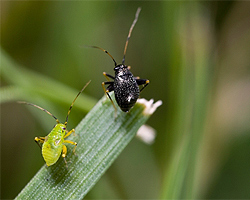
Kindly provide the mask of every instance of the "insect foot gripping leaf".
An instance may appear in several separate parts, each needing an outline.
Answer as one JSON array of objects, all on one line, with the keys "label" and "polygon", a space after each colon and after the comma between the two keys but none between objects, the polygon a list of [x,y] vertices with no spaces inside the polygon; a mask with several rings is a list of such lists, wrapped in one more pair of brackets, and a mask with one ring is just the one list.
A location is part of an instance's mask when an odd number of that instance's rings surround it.
[{"label": "insect foot gripping leaf", "polygon": [[[77,143],[69,140],[65,140],[65,137],[66,138],[73,133],[75,133],[75,130],[73,129],[70,131],[67,130],[68,117],[74,104],[74,103],[78,97],[87,86],[90,82],[90,80],[82,89],[77,95],[73,101],[69,109],[68,114],[67,114],[65,123],[60,123],[58,119],[55,116],[45,109],[41,107],[31,103],[23,102],[19,102],[17,103],[22,103],[33,106],[45,112],[50,115],[55,119],[57,123],[50,133],[45,137],[35,137],[35,142],[42,148],[42,153],[44,159],[48,167],[54,164],[58,161],[58,160],[61,154],[62,154],[67,167],[67,163],[65,158],[67,153],[67,148],[64,143],[68,143],[74,145],[75,145],[73,152],[74,153],[77,146]],[[42,146],[42,147],[40,145],[41,142]]]},{"label": "insect foot gripping leaf", "polygon": [[[114,91],[115,95],[115,98],[118,105],[121,109],[122,111],[127,112],[134,106],[136,102],[139,97],[141,91],[149,84],[149,80],[147,79],[141,79],[138,77],[134,77],[130,70],[130,66],[125,65],[125,57],[128,44],[132,31],[138,19],[141,8],[138,8],[136,13],[135,18],[130,28],[128,36],[125,45],[123,59],[121,64],[118,64],[109,52],[99,47],[95,46],[91,46],[92,48],[96,48],[101,50],[103,51],[111,57],[114,62],[115,66],[114,70],[115,72],[115,76],[110,75],[103,71],[103,75],[107,78],[108,82],[102,82],[102,86],[104,91],[109,98],[112,103],[115,110],[115,118],[117,115],[117,110],[115,105],[112,99],[109,94],[109,92]],[[104,85],[108,85],[107,89],[105,89]],[[139,88],[140,84],[143,87]],[[114,79],[111,82],[110,79]]]},{"label": "insect foot gripping leaf", "polygon": [[[147,120],[161,103],[161,101],[154,103],[150,101],[137,102],[128,115],[118,109],[116,120],[113,116],[113,106],[109,99],[104,96],[78,125],[75,130],[77,135],[76,142],[78,143],[77,150],[78,159],[72,159],[70,167],[66,170],[63,161],[59,160],[56,164],[49,168],[42,167],[41,169],[21,192],[15,199],[70,199],[79,200],[84,198],[84,197],[97,182],[123,150],[134,137],[139,129]],[[110,97],[114,97],[113,92]]]}]

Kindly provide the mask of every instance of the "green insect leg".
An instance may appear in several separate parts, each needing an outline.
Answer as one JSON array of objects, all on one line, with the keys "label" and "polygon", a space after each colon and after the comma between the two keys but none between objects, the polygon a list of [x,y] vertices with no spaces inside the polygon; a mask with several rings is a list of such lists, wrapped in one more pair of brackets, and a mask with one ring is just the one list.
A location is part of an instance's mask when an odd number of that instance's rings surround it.
[{"label": "green insect leg", "polygon": [[40,143],[44,143],[45,139],[45,137],[35,137],[34,139],[36,143],[37,143],[40,148],[42,148],[40,144]]},{"label": "green insect leg", "polygon": [[65,162],[67,168],[67,162],[65,157],[66,157],[67,152],[67,148],[64,144],[63,147],[62,152],[62,156]]},{"label": "green insect leg", "polygon": [[73,133],[75,137],[75,129],[70,130],[72,131],[67,132],[67,134],[63,137],[66,138],[67,137]]},{"label": "green insect leg", "polygon": [[[76,146],[74,148],[73,150],[74,155],[75,154],[75,150],[77,146],[77,143],[69,140],[64,140],[64,143],[68,143]],[[64,146],[65,146],[65,145],[64,144]]]}]

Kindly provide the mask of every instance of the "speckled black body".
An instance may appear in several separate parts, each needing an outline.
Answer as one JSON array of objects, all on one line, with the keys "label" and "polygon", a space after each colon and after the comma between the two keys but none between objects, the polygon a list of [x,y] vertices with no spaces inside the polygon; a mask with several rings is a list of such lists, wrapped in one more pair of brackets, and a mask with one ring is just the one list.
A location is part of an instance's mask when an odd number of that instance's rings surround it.
[{"label": "speckled black body", "polygon": [[115,72],[114,87],[115,98],[118,104],[122,111],[127,112],[134,106],[136,102],[139,97],[140,91],[139,87],[133,75],[129,70],[127,66],[122,64],[120,65],[119,65],[114,68]]},{"label": "speckled black body", "polygon": [[[117,64],[115,60],[109,52],[104,49],[101,48],[96,46],[91,46],[92,48],[96,48],[101,50],[107,54],[111,57],[115,65],[114,72],[115,70],[115,76],[110,75],[103,71],[103,75],[107,78],[108,81],[104,82],[102,82],[102,86],[104,91],[109,98],[113,105],[115,109],[115,114],[117,110],[113,101],[110,95],[109,96],[109,92],[114,91],[116,101],[122,111],[127,112],[134,106],[136,102],[139,97],[141,91],[149,84],[149,80],[147,79],[141,79],[138,77],[134,77],[132,73],[130,71],[128,66],[124,64],[125,62],[125,56],[129,39],[134,26],[137,21],[141,8],[138,8],[136,13],[135,18],[130,28],[128,36],[126,41],[122,63],[123,64]],[[142,85],[141,89],[139,89],[139,85]],[[110,82],[110,78],[114,80]],[[106,89],[105,85],[108,85]]]}]

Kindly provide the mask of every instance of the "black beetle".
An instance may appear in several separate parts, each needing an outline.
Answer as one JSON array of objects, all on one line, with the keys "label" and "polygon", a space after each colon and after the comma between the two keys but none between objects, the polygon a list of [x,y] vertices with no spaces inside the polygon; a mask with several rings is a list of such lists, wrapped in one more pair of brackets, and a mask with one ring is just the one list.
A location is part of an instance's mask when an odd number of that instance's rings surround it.
[{"label": "black beetle", "polygon": [[[136,102],[139,97],[141,91],[149,84],[149,80],[147,79],[141,79],[138,77],[134,77],[132,73],[130,71],[130,67],[124,64],[125,62],[125,56],[128,43],[133,28],[137,21],[141,8],[138,8],[136,13],[135,18],[130,28],[130,29],[126,42],[124,50],[124,54],[122,62],[122,64],[117,64],[113,57],[112,56],[109,52],[99,47],[95,46],[90,46],[93,48],[97,48],[103,51],[107,54],[113,59],[115,66],[114,70],[115,72],[115,76],[110,75],[103,71],[103,75],[107,78],[108,82],[102,82],[102,86],[105,92],[111,101],[116,111],[116,108],[109,94],[109,92],[114,91],[116,101],[122,111],[127,112],[134,106]],[[139,90],[139,85],[143,85],[144,86],[140,89]],[[104,85],[108,85],[107,89],[105,89]],[[109,78],[113,79],[115,81],[110,81]]]}]

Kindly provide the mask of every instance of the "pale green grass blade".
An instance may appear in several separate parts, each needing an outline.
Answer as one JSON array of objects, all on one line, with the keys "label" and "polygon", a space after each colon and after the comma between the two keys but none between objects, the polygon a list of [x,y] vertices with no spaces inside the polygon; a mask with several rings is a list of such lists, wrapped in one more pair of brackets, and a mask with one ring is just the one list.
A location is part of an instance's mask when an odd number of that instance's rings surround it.
[{"label": "pale green grass blade", "polygon": [[20,96],[21,96],[20,91],[18,88],[19,87],[11,86],[4,86],[6,87],[1,87],[0,90],[0,103],[3,103],[11,101],[15,101],[19,100]]},{"label": "pale green grass blade", "polygon": [[[110,101],[104,96],[79,124],[76,128],[76,136],[69,136],[70,140],[78,142],[78,145],[76,150],[77,156],[72,153],[73,146],[68,148],[68,154],[66,158],[68,162],[68,167],[67,169],[62,158],[54,165],[50,167],[42,167],[41,169],[15,199],[82,199],[106,171],[116,158],[135,135],[137,131],[147,120],[154,110],[149,109],[153,102],[148,102],[148,107],[143,103],[137,103],[133,109],[129,113],[125,113],[119,110],[117,118],[114,118],[114,109]],[[153,107],[158,107],[162,102],[156,102]]]},{"label": "pale green grass blade", "polygon": [[174,126],[175,133],[178,137],[176,140],[172,156],[169,164],[166,170],[166,174],[163,185],[163,189],[161,197],[163,199],[193,199],[198,198],[199,194],[202,177],[199,177],[201,169],[202,158],[200,157],[202,150],[203,138],[205,134],[205,123],[210,93],[211,78],[210,65],[212,62],[212,58],[211,54],[213,45],[212,40],[209,36],[210,26],[208,26],[209,22],[209,18],[205,14],[200,4],[195,3],[188,7],[181,7],[179,18],[180,18],[179,27],[180,31],[183,35],[179,38],[182,45],[182,58],[183,62],[180,69],[179,86],[178,90],[180,99],[179,98],[178,104],[179,116],[176,118]]},{"label": "pale green grass blade", "polygon": [[[35,104],[41,98],[58,103],[62,103],[71,104],[72,100],[72,96],[75,96],[84,85],[88,81],[83,81],[81,86],[78,90],[74,90],[66,85],[42,75],[27,69],[19,65],[9,56],[0,47],[1,65],[1,77],[9,84],[13,87],[10,91],[10,87],[7,91],[1,89],[0,94],[5,96],[0,99],[3,102],[14,100],[21,100],[30,101]],[[79,108],[84,111],[87,112],[95,105],[96,101],[95,99],[83,93],[78,100],[79,104],[76,105],[77,108],[80,104]]]}]

